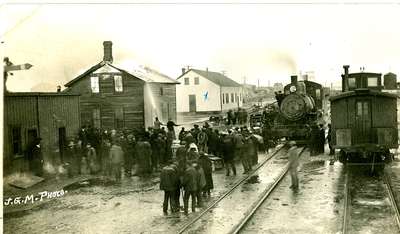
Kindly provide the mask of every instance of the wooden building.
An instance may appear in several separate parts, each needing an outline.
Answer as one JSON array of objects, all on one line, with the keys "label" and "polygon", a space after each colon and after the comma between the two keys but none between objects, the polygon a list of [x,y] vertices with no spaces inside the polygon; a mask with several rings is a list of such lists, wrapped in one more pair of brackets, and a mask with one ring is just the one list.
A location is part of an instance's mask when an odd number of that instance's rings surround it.
[{"label": "wooden building", "polygon": [[70,93],[77,93],[81,95],[80,101],[81,125],[90,125],[96,128],[108,130],[115,129],[119,130],[124,129],[139,129],[153,125],[154,118],[157,117],[164,123],[170,119],[176,121],[176,86],[179,82],[150,68],[141,66],[136,68],[128,69],[123,69],[119,66],[113,63],[112,50],[112,42],[108,41],[103,43],[104,49],[104,56],[103,61],[95,65],[79,76],[64,85],[68,88],[63,92]]},{"label": "wooden building", "polygon": [[67,140],[76,136],[79,130],[80,119],[79,110],[79,95],[64,93],[6,93],[4,97],[4,139],[3,154],[5,174],[17,171],[23,171],[23,166],[24,152],[29,144],[37,137],[42,138],[41,146],[45,162],[52,164],[58,164],[63,152],[62,150]]}]

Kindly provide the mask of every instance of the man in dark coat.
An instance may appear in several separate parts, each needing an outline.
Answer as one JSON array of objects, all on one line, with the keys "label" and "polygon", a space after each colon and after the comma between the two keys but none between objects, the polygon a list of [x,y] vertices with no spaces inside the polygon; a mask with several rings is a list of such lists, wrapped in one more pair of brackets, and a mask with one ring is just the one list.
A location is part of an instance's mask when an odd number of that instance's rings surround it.
[{"label": "man in dark coat", "polygon": [[206,183],[204,187],[203,188],[203,196],[207,196],[206,195],[210,196],[210,190],[214,188],[213,186],[212,169],[212,163],[210,159],[203,153],[205,152],[199,152],[200,156],[198,160],[198,163],[203,170],[205,178]]},{"label": "man in dark coat", "polygon": [[63,163],[67,170],[68,177],[72,177],[74,175],[74,171],[76,167],[75,163],[76,163],[77,154],[76,151],[75,144],[73,140],[71,140],[65,150],[64,162]]},{"label": "man in dark coat", "polygon": [[181,141],[183,141],[186,134],[185,129],[183,126],[180,132],[179,131],[178,139]]},{"label": "man in dark coat", "polygon": [[124,158],[124,165],[125,175],[129,178],[132,174],[133,161],[135,152],[136,141],[134,136],[133,134],[129,134],[128,136],[127,134],[127,139],[123,142]]},{"label": "man in dark coat", "polygon": [[192,208],[192,212],[195,212],[196,202],[196,193],[198,189],[199,185],[198,184],[198,173],[194,167],[193,165],[188,164],[183,176],[183,179],[182,184],[184,188],[184,199],[183,197],[184,203],[184,211],[187,216],[188,212],[189,199],[191,196],[192,202],[191,206]]},{"label": "man in dark coat", "polygon": [[34,140],[34,143],[28,151],[28,155],[29,167],[30,171],[35,175],[40,177],[43,176],[43,167],[44,163],[43,156],[41,150],[41,146],[40,144],[41,138],[38,138]]},{"label": "man in dark coat", "polygon": [[222,144],[223,144],[222,148],[224,164],[226,169],[226,176],[229,176],[230,174],[230,168],[232,168],[232,171],[235,176],[236,174],[236,169],[234,161],[234,140],[230,130],[229,130],[227,135],[223,137],[223,141]]},{"label": "man in dark coat", "polygon": [[313,124],[311,130],[311,139],[309,147],[311,152],[310,151],[310,156],[314,156],[318,154],[319,144],[319,130],[317,125],[315,124]]},{"label": "man in dark coat", "polygon": [[245,154],[244,149],[245,146],[244,139],[243,135],[239,132],[236,132],[234,135],[235,153],[235,157],[240,159],[242,163],[244,171],[243,174],[244,174],[248,173],[251,169],[251,165],[249,165],[248,160],[248,155]]},{"label": "man in dark coat", "polygon": [[322,124],[320,124],[319,127],[319,153],[324,153],[325,137],[325,130]]},{"label": "man in dark coat", "polygon": [[138,160],[137,159],[138,169],[138,175],[149,174],[151,173],[151,146],[149,142],[144,138],[142,138],[136,145],[135,149],[136,148],[135,152]]},{"label": "man in dark coat", "polygon": [[[187,163],[186,153],[186,149],[184,146],[180,146],[177,150],[176,155],[176,161],[174,164],[180,178],[180,181],[183,181],[183,177],[186,169]],[[176,204],[179,209],[180,205],[180,192],[181,184],[179,184],[179,185],[175,192],[174,197]]]},{"label": "man in dark coat", "polygon": [[176,190],[179,188],[179,178],[178,171],[175,170],[171,162],[170,164],[166,166],[161,170],[160,179],[160,189],[165,191],[164,192],[164,196],[163,209],[164,214],[167,214],[168,208],[168,204],[170,201],[170,207],[172,212],[178,211],[177,210],[177,206],[175,198],[174,199]]}]

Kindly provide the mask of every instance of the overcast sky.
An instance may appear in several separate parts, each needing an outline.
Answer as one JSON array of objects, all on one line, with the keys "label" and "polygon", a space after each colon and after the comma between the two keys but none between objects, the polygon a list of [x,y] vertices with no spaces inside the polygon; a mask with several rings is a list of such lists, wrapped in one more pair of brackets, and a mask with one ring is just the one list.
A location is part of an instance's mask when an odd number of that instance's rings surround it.
[{"label": "overcast sky", "polygon": [[360,66],[364,66],[366,71],[383,73],[392,72],[400,75],[400,4],[394,4],[149,4],[91,5],[75,4],[29,5],[19,4],[0,6],[1,40],[1,51],[15,64],[30,63],[34,65],[30,70],[14,72],[8,82],[9,90],[16,91],[54,91],[57,84],[62,85],[103,59],[102,41],[109,40],[113,41],[113,52],[114,62],[128,68],[134,64],[148,65],[173,78],[180,76],[182,66],[188,65],[200,69],[208,68],[213,71],[225,71],[228,76],[241,83],[245,76],[247,83],[266,85],[276,82],[288,83],[291,74],[301,71],[315,71],[316,81],[328,86],[332,83],[340,84],[340,76],[343,64],[350,64],[350,71],[359,71]]}]

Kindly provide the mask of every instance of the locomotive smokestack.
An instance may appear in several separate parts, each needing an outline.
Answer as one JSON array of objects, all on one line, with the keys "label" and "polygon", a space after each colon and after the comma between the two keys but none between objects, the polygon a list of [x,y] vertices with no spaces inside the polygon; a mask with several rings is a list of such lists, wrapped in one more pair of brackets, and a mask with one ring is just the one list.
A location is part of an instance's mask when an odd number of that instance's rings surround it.
[{"label": "locomotive smokestack", "polygon": [[297,82],[297,76],[296,75],[292,75],[291,78],[291,82],[292,84],[296,84]]},{"label": "locomotive smokestack", "polygon": [[345,65],[343,66],[344,70],[344,75],[342,77],[342,91],[344,91],[348,90],[348,81],[349,69],[349,65]]}]

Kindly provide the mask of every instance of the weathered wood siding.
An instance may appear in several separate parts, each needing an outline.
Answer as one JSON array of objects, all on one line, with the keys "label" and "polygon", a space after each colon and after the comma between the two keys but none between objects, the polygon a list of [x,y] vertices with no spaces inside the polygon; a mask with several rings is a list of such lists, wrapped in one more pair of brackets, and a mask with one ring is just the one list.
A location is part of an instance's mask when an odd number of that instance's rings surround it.
[{"label": "weathered wood siding", "polygon": [[[81,125],[94,125],[93,120],[93,113],[94,109],[100,109],[101,123],[101,129],[117,129],[116,112],[122,108],[123,112],[123,126],[118,129],[125,128],[134,129],[143,128],[144,124],[144,93],[143,89],[144,81],[125,73],[101,73],[99,74],[90,74],[73,84],[68,91],[69,92],[81,94],[80,102],[81,110]],[[113,75],[121,75],[123,82],[123,92],[115,92]],[[99,93],[92,93],[91,89],[90,78],[92,76],[99,76]]]},{"label": "weathered wood siding", "polygon": [[[70,138],[75,137],[79,129],[79,96],[39,94],[22,94],[14,93],[4,97],[4,128],[3,135],[4,139],[3,154],[5,173],[12,172],[15,164],[22,160],[23,153],[26,149],[28,144],[28,130],[36,130],[38,135],[42,138],[42,149],[45,161],[52,163],[59,163],[59,128],[64,127],[66,131],[66,138]],[[13,126],[20,127],[21,131],[21,143],[22,153],[15,155],[13,154],[12,141],[12,130]]]},{"label": "weathered wood siding", "polygon": [[146,118],[145,126],[148,127],[153,125],[154,118],[158,117],[161,122],[166,123],[170,119],[176,122],[176,84],[162,83],[146,83],[145,88],[145,120]]},{"label": "weathered wood siding", "polygon": [[39,133],[42,140],[43,153],[53,161],[52,163],[58,163],[59,149],[59,128],[65,128],[67,140],[72,139],[77,136],[80,127],[79,96],[40,96],[39,101],[38,112],[40,127]]}]

